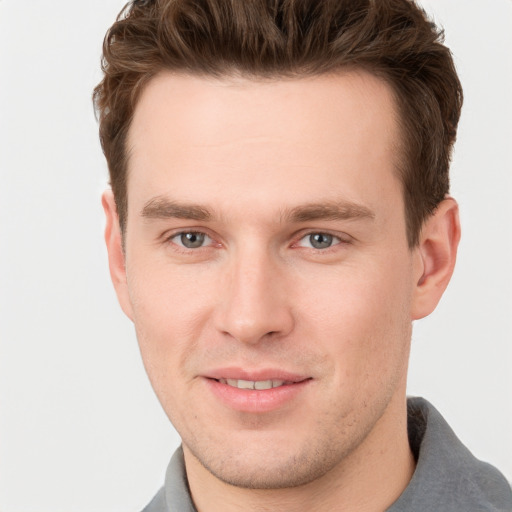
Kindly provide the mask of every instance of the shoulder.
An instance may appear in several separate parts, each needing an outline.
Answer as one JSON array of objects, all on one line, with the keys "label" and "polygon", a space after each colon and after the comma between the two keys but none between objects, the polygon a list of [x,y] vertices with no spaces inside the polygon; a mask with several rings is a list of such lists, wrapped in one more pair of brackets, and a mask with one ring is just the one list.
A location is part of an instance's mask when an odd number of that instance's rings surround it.
[{"label": "shoulder", "polygon": [[408,429],[411,448],[417,459],[417,466],[411,482],[401,496],[388,512],[415,511],[461,511],[512,512],[512,490],[505,478],[496,468],[475,458],[461,442],[439,412],[426,400],[419,398],[408,399]]}]

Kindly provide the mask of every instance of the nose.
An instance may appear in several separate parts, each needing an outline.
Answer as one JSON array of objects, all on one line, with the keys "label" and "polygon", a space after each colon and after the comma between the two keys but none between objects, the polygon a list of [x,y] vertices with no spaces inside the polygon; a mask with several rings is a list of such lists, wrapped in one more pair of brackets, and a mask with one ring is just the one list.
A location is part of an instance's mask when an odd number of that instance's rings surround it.
[{"label": "nose", "polygon": [[272,256],[263,251],[243,251],[230,261],[225,282],[220,285],[218,305],[215,315],[216,328],[224,334],[246,344],[256,344],[266,339],[277,339],[285,336],[292,331],[294,324],[286,275],[277,262],[272,260]]}]

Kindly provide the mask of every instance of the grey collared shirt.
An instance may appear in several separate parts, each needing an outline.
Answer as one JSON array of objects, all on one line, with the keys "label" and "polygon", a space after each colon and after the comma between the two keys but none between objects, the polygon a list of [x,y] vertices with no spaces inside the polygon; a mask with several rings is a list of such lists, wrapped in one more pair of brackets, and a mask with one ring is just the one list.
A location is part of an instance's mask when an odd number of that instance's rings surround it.
[{"label": "grey collared shirt", "polygon": [[[416,470],[409,484],[400,497],[386,512],[512,512],[512,490],[502,474],[494,467],[476,459],[458,439],[441,415],[432,405],[422,398],[409,398],[408,403],[408,429],[411,448],[417,460]],[[160,490],[143,512],[197,512],[190,496],[183,457],[183,452],[180,447],[174,454],[167,469],[164,487]]]}]

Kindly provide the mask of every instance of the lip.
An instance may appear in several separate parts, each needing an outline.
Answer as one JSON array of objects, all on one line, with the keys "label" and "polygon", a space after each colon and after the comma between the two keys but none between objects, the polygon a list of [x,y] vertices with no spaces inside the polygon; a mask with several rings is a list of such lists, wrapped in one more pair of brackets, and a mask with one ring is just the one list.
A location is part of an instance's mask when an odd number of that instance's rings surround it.
[{"label": "lip", "polygon": [[285,371],[281,369],[261,369],[249,370],[237,367],[228,367],[213,370],[206,373],[204,377],[217,380],[222,379],[247,380],[252,381],[275,380],[282,380],[287,382],[298,383],[311,377],[307,375],[302,375]]},{"label": "lip", "polygon": [[[209,390],[222,404],[235,411],[253,413],[262,413],[274,411],[289,405],[310,386],[312,381],[311,377],[297,374],[277,369],[247,370],[239,368],[225,368],[212,371],[202,377]],[[263,390],[256,390],[240,389],[221,383],[218,379],[226,379],[256,381],[271,380],[281,380],[287,383],[279,387]]]}]

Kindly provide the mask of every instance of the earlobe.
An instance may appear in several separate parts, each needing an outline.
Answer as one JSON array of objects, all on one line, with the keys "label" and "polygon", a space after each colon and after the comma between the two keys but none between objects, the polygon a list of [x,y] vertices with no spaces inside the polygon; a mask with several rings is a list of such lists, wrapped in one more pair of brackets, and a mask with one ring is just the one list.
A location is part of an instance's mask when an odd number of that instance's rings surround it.
[{"label": "earlobe", "polygon": [[114,197],[112,191],[109,189],[102,194],[102,205],[106,216],[105,239],[108,255],[110,275],[121,307],[126,315],[133,320],[133,316],[131,304],[128,291],[125,262],[125,255],[123,249],[122,236]]},{"label": "earlobe", "polygon": [[411,315],[413,321],[422,318],[433,312],[445,290],[453,273],[460,236],[460,227],[458,206],[454,198],[448,197],[441,202],[436,210],[426,221],[422,229],[416,255],[416,278]]}]

